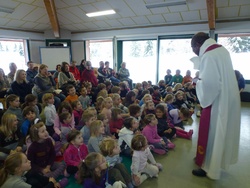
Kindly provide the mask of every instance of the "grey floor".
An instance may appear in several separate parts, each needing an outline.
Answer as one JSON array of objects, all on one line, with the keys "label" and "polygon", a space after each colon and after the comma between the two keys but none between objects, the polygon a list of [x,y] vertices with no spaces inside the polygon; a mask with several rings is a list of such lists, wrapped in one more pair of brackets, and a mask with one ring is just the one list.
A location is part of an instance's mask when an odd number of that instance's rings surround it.
[{"label": "grey floor", "polygon": [[176,138],[172,141],[177,145],[175,149],[168,152],[168,154],[164,156],[155,156],[156,161],[162,163],[164,170],[160,172],[159,177],[147,180],[139,188],[163,188],[167,187],[176,188],[250,188],[250,103],[242,103],[241,116],[241,131],[240,142],[239,159],[237,164],[233,165],[226,171],[222,171],[222,175],[220,180],[215,181],[208,178],[201,178],[193,176],[191,170],[197,168],[193,160],[195,156],[196,151],[198,130],[199,120],[195,115],[192,116],[192,120],[188,121],[185,126],[185,130],[194,129],[194,134],[192,140],[188,140],[180,138]]}]

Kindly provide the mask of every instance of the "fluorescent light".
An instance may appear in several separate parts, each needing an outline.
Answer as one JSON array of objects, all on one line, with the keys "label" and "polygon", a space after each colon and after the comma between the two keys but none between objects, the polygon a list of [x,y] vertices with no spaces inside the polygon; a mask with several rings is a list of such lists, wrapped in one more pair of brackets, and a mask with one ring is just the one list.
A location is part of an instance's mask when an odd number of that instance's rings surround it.
[{"label": "fluorescent light", "polygon": [[14,11],[14,9],[4,7],[0,7],[0,12],[9,13],[13,13]]},{"label": "fluorescent light", "polygon": [[113,14],[117,13],[113,10],[105,10],[107,11],[102,11],[90,13],[85,14],[89,17],[93,17],[107,15]]},{"label": "fluorescent light", "polygon": [[156,8],[164,7],[169,6],[185,5],[186,5],[186,0],[174,0],[176,1],[172,1],[157,3],[147,4],[145,5],[147,9]]}]

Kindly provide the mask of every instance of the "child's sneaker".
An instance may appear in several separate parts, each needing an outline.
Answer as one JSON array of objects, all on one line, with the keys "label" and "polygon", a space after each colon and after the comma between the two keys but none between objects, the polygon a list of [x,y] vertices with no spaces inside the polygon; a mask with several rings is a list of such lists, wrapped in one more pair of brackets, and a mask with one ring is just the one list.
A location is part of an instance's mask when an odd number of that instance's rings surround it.
[{"label": "child's sneaker", "polygon": [[175,148],[175,144],[174,144],[170,142],[168,144],[168,149],[174,149]]},{"label": "child's sneaker", "polygon": [[162,171],[163,167],[162,164],[158,163],[156,163],[157,168],[158,166],[159,171]]},{"label": "child's sneaker", "polygon": [[193,134],[193,130],[192,129],[187,133],[189,138],[190,139],[191,139]]},{"label": "child's sneaker", "polygon": [[152,177],[158,178],[158,174],[157,174]]},{"label": "child's sneaker", "polygon": [[60,180],[59,183],[61,188],[65,188],[68,184],[68,179],[66,178],[64,178]]}]

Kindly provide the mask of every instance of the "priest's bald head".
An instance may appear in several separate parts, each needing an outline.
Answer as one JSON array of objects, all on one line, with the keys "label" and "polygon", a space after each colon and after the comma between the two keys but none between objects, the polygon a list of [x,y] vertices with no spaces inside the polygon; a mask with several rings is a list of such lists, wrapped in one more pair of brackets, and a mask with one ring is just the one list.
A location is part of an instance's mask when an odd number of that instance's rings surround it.
[{"label": "priest's bald head", "polygon": [[192,37],[191,44],[191,46],[193,50],[194,54],[195,53],[198,57],[199,55],[200,48],[205,41],[210,38],[208,34],[201,32],[200,32],[196,34]]}]

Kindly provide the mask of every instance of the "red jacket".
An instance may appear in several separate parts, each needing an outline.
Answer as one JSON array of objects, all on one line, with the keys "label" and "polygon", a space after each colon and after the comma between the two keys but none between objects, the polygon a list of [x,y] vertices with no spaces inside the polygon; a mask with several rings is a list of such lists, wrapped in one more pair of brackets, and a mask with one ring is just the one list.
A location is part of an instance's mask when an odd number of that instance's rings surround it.
[{"label": "red jacket", "polygon": [[110,120],[109,124],[110,128],[110,133],[112,134],[113,133],[117,133],[117,130],[121,130],[123,126],[124,121],[122,117],[121,119],[115,120]]},{"label": "red jacket", "polygon": [[84,159],[85,159],[88,154],[88,150],[86,145],[84,144],[83,144],[78,148],[77,149],[74,145],[70,144],[69,144],[68,148],[65,151],[63,155],[64,159],[65,162],[67,166],[78,166],[80,162]]},{"label": "red jacket", "polygon": [[85,69],[82,73],[81,78],[81,83],[85,81],[91,82],[92,86],[96,87],[98,84],[98,82],[93,70],[89,70]]},{"label": "red jacket", "polygon": [[78,67],[74,67],[70,66],[69,70],[74,76],[76,80],[80,80],[80,73],[78,69],[76,68]]}]

